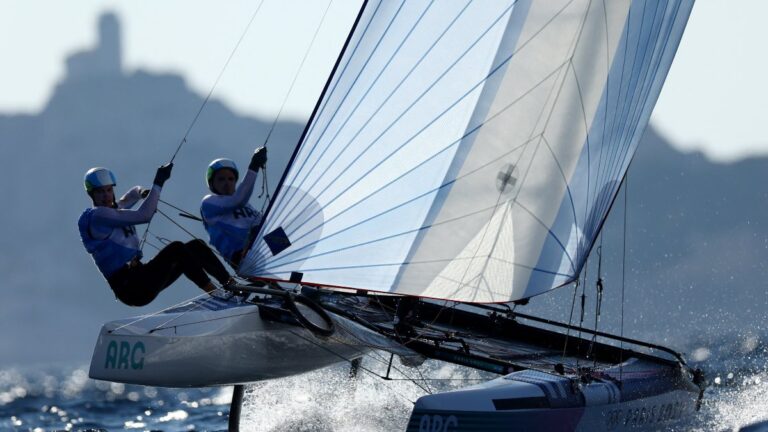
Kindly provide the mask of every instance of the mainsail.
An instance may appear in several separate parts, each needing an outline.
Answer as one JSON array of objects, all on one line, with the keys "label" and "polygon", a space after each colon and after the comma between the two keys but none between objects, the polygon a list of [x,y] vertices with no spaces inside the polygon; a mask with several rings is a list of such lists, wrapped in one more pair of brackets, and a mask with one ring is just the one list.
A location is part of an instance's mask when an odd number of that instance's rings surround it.
[{"label": "mainsail", "polygon": [[302,272],[304,282],[469,302],[506,302],[531,297],[573,281],[579,275],[605,219],[657,99],[693,5],[693,0],[407,1],[372,0],[367,2],[261,228],[260,234],[240,266],[240,274],[288,280],[292,272]]}]

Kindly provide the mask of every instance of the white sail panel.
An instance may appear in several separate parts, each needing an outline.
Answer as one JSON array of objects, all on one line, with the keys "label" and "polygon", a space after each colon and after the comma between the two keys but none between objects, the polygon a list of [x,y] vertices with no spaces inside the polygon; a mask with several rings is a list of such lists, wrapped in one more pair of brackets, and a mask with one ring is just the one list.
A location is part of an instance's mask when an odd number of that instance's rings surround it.
[{"label": "white sail panel", "polygon": [[[534,296],[573,280],[579,273],[604,220],[660,90],[692,5],[689,1],[628,1],[594,2],[587,0],[507,1],[484,2],[369,1],[279,191],[258,238],[239,269],[242,274],[287,279],[292,271],[304,273],[305,282],[474,302],[502,302]],[[268,239],[284,234],[291,246],[275,250]]]}]

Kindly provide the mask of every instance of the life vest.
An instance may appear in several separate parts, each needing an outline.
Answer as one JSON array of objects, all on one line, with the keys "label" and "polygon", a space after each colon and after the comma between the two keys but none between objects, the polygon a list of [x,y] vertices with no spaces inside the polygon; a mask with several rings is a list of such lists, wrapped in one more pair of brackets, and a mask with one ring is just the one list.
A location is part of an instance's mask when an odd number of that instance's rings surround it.
[{"label": "life vest", "polygon": [[[108,235],[104,239],[95,238],[92,234],[93,230],[92,219],[95,209],[89,207],[81,215],[78,221],[78,226],[82,242],[85,248],[92,257],[95,263],[104,276],[108,278],[133,259],[142,257],[139,238],[133,225],[112,228]],[[99,227],[105,234],[108,227]]]},{"label": "life vest", "polygon": [[225,212],[217,211],[214,200],[205,200],[201,207],[201,214],[210,239],[209,243],[217,249],[221,255],[231,262],[236,261],[240,252],[247,246],[251,229],[260,223],[262,215],[249,204],[235,208]]}]

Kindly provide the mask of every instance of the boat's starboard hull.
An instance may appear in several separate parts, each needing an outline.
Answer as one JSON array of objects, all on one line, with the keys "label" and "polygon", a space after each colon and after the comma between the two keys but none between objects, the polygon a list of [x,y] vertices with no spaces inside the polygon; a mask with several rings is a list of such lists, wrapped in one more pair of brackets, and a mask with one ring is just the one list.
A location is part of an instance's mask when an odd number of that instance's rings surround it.
[{"label": "boat's starboard hull", "polygon": [[699,390],[676,370],[646,363],[640,364],[634,360],[629,363],[626,379],[618,379],[615,374],[605,375],[606,379],[597,379],[587,382],[562,376],[534,371],[516,372],[477,386],[472,386],[458,391],[426,396],[417,401],[407,428],[408,432],[445,431],[589,431],[663,430],[696,410]]}]

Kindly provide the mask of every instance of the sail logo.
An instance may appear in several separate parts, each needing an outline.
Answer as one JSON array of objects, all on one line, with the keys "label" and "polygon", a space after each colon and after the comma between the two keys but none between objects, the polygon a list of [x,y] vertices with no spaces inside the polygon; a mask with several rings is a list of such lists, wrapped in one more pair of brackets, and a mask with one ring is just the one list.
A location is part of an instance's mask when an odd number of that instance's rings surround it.
[{"label": "sail logo", "polygon": [[515,175],[516,171],[516,167],[511,164],[506,164],[499,172],[496,178],[496,184],[497,188],[502,194],[511,192],[514,188],[517,183],[517,178]]},{"label": "sail logo", "polygon": [[453,415],[446,416],[434,414],[436,415],[423,414],[419,424],[419,432],[448,432],[457,429],[459,424],[457,417]]},{"label": "sail logo", "polygon": [[145,345],[141,342],[136,342],[132,344],[125,341],[118,342],[114,341],[110,341],[107,348],[104,369],[128,369],[139,370],[143,369],[144,363],[144,356],[146,352]]}]

